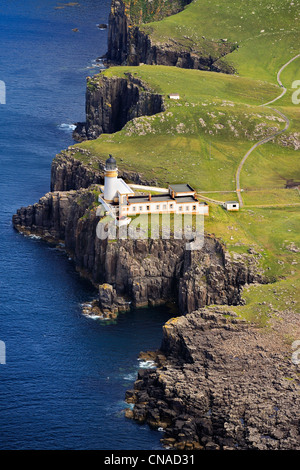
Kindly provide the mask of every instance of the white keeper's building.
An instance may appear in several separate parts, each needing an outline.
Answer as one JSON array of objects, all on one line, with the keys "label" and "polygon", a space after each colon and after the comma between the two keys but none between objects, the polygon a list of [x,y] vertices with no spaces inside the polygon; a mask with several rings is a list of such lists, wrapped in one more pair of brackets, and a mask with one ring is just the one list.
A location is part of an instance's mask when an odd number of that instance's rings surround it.
[{"label": "white keeper's building", "polygon": [[99,202],[103,205],[104,209],[118,220],[126,219],[129,216],[133,216],[139,214],[154,214],[167,213],[190,214],[200,214],[209,215],[209,206],[204,202],[199,202],[196,196],[196,191],[188,184],[178,184],[170,185],[166,193],[155,194],[137,195],[134,192],[124,180],[118,177],[118,170],[116,160],[111,156],[106,160],[105,167],[104,192],[99,197]]}]

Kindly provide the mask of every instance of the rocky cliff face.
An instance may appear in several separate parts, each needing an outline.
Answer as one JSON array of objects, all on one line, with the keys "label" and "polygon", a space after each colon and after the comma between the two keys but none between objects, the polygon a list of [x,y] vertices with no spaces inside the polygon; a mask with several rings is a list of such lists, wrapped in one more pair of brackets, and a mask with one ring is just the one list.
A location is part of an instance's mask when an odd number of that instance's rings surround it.
[{"label": "rocky cliff face", "polygon": [[142,423],[146,422],[155,428],[162,427],[165,431],[163,442],[166,446],[189,450],[194,449],[216,450],[220,449],[277,450],[295,450],[299,448],[299,418],[297,414],[300,403],[297,382],[297,367],[290,360],[290,348],[274,331],[264,332],[257,327],[239,319],[228,307],[212,307],[198,310],[188,315],[171,320],[165,324],[162,346],[154,357],[157,363],[157,369],[141,370],[133,390],[126,392],[127,401],[134,404],[134,408],[126,410],[126,415]]},{"label": "rocky cliff face", "polygon": [[121,130],[126,123],[136,117],[156,114],[165,110],[162,96],[151,92],[144,83],[131,75],[127,74],[126,78],[114,77],[106,77],[100,74],[95,77],[88,79],[86,94],[86,123],[79,123],[73,134],[74,139],[79,141],[89,139],[94,139],[103,133],[113,133]]},{"label": "rocky cliff face", "polygon": [[174,66],[182,68],[220,72],[231,74],[234,73],[234,69],[226,63],[223,57],[232,51],[235,46],[227,43],[215,44],[210,40],[214,52],[211,54],[200,53],[192,44],[187,47],[180,43],[173,42],[174,40],[161,44],[154,44],[150,36],[143,31],[137,26],[131,28],[128,34],[128,50],[125,62],[127,65],[136,66],[142,63],[149,65],[155,65]]},{"label": "rocky cliff face", "polygon": [[[100,240],[96,235],[99,218],[97,214],[99,186],[94,185],[86,189],[49,192],[34,205],[19,209],[13,217],[14,227],[21,232],[40,236],[48,242],[61,244],[73,259],[77,269],[99,289],[98,298],[82,312],[111,318],[133,306],[155,305],[174,300],[185,315],[170,320],[163,328],[163,340],[160,350],[150,355],[157,365],[156,369],[140,370],[133,390],[127,390],[126,399],[133,407],[126,410],[126,417],[164,429],[163,445],[179,449],[229,449],[290,450],[299,448],[299,403],[297,366],[292,363],[290,346],[284,337],[292,337],[295,331],[286,330],[286,336],[281,332],[282,326],[263,330],[238,318],[228,306],[240,303],[243,286],[252,282],[264,282],[263,276],[259,271],[257,261],[253,255],[231,256],[220,241],[206,234],[203,249],[196,251],[186,250],[186,240],[117,239],[113,240]],[[280,314],[279,322],[294,328],[287,311]]]},{"label": "rocky cliff face", "polygon": [[234,71],[222,58],[232,51],[237,45],[224,42],[216,43],[209,41],[211,53],[209,54],[199,51],[192,43],[188,46],[177,43],[173,39],[164,43],[154,43],[150,36],[140,29],[139,24],[143,22],[154,21],[181,11],[187,5],[192,2],[188,0],[168,2],[168,9],[165,1],[163,7],[159,4],[156,11],[153,11],[150,16],[142,11],[140,15],[133,14],[132,10],[128,5],[129,1],[113,0],[109,19],[108,46],[107,58],[108,62],[121,65],[138,65],[142,63],[153,65],[165,65],[204,70],[210,70],[227,73],[234,73]]},{"label": "rocky cliff face", "polygon": [[[113,287],[113,296],[126,298],[135,306],[155,305],[172,300],[177,302],[182,313],[186,313],[209,304],[239,304],[242,286],[249,283],[263,281],[263,277],[259,271],[254,257],[245,255],[232,259],[220,242],[212,237],[206,236],[204,246],[201,250],[190,251],[186,249],[186,241],[174,239],[167,240],[135,239],[100,240],[96,234],[99,218],[97,214],[97,196],[100,190],[95,186],[89,189],[65,192],[56,191],[48,193],[37,203],[26,208],[19,209],[13,218],[14,227],[22,232],[34,234],[54,243],[63,242],[67,252],[72,255],[77,268],[96,285],[108,284]],[[105,293],[101,287],[100,294]],[[116,306],[111,305],[113,311]]]}]

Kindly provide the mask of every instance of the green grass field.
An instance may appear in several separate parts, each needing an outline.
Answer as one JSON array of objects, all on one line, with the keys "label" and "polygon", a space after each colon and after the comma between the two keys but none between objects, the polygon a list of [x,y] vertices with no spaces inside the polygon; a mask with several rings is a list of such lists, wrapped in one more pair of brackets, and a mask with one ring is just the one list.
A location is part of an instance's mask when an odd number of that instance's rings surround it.
[{"label": "green grass field", "polygon": [[[73,146],[90,149],[90,163],[97,165],[98,159],[105,160],[110,152],[117,160],[119,168],[138,171],[151,180],[155,178],[158,185],[164,186],[172,182],[189,182],[201,195],[221,201],[237,200],[235,175],[243,155],[262,138],[284,128],[285,122],[276,111],[276,108],[291,120],[289,129],[273,140],[257,148],[248,158],[241,172],[241,183],[244,206],[238,213],[227,213],[221,206],[210,204],[210,217],[205,219],[205,229],[223,240],[231,253],[245,253],[250,246],[260,254],[259,262],[272,284],[251,287],[245,291],[246,305],[235,309],[247,318],[265,324],[269,303],[280,310],[291,302],[294,309],[298,308],[300,287],[299,253],[286,248],[293,243],[300,248],[300,195],[297,189],[286,189],[287,180],[300,181],[300,156],[299,150],[300,130],[299,105],[292,104],[293,82],[300,79],[300,58],[291,63],[282,73],[281,79],[287,91],[284,97],[267,107],[261,106],[279,96],[282,90],[276,82],[277,71],[290,59],[300,52],[298,48],[299,28],[297,20],[299,15],[296,3],[279,0],[273,3],[265,0],[216,2],[211,0],[196,0],[182,12],[159,21],[142,25],[142,29],[151,35],[153,42],[162,42],[174,37],[184,47],[193,43],[196,51],[212,40],[217,41],[225,38],[232,43],[237,42],[240,47],[224,58],[237,69],[237,75],[231,75],[161,66],[113,67],[102,72],[106,77],[121,76],[129,72],[144,81],[154,91],[164,96],[166,111],[155,116],[141,117],[129,122],[119,133],[102,135],[95,140]],[[169,93],[179,93],[181,99],[177,102],[169,99]],[[87,163],[87,157],[77,153],[77,158]],[[95,83],[101,80],[102,74],[91,79]],[[136,0],[135,7],[144,1]]]},{"label": "green grass field", "polygon": [[[299,10],[296,2],[285,0],[278,0],[271,2],[267,0],[232,0],[225,2],[217,2],[213,0],[194,0],[184,11],[158,22],[149,23],[142,26],[143,30],[150,35],[154,43],[167,42],[169,38],[173,38],[184,47],[201,50],[212,41],[219,41],[225,38],[228,42],[237,43],[240,47],[225,58],[237,69],[239,75],[270,81],[276,84],[276,75],[278,68],[299,52],[298,46],[299,30]],[[144,0],[137,0],[138,3]]]}]

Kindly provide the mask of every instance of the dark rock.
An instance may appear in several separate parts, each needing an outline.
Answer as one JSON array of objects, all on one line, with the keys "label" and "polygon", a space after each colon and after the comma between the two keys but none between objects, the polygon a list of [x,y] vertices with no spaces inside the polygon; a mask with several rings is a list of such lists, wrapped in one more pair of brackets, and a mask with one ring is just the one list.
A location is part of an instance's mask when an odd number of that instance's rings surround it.
[{"label": "dark rock", "polygon": [[[262,332],[256,327],[238,318],[236,314],[220,304],[239,304],[243,285],[265,280],[259,271],[257,257],[251,253],[231,257],[221,242],[206,234],[203,249],[192,252],[187,250],[185,240],[135,240],[131,239],[111,241],[99,239],[96,234],[97,222],[97,185],[86,189],[50,192],[33,205],[19,209],[13,217],[13,226],[22,233],[39,235],[47,241],[64,246],[80,273],[100,288],[96,308],[113,313],[129,301],[136,305],[160,302],[177,301],[181,312],[186,315],[171,320],[164,325],[161,349],[155,353],[157,369],[141,370],[133,389],[126,397],[136,406],[125,414],[140,422],[148,421],[153,426],[163,426],[167,443],[173,442],[177,449],[224,448],[257,449],[299,449],[299,423],[297,412],[299,405],[296,368],[289,359],[290,355],[289,345],[272,331]],[[101,179],[102,175],[66,154],[56,161],[54,182],[60,185],[77,185]],[[210,309],[204,306],[214,304]]]},{"label": "dark rock", "polygon": [[88,139],[95,139],[103,133],[113,133],[121,130],[126,123],[136,117],[155,114],[164,111],[164,106],[163,99],[161,95],[151,92],[144,83],[128,73],[126,78],[116,77],[107,77],[103,75],[98,76],[88,79],[86,93],[86,123],[78,123],[76,128],[73,133],[74,140],[80,141]]},{"label": "dark rock", "polygon": [[158,2],[157,9],[151,4],[151,14],[148,19],[147,15],[137,18],[130,17],[130,12],[122,0],[112,0],[111,12],[109,17],[108,40],[108,48],[107,59],[109,63],[123,65],[137,65],[142,64],[174,66],[185,68],[207,70],[212,70],[225,73],[234,73],[234,69],[226,63],[223,57],[237,48],[237,45],[224,41],[215,42],[206,40],[214,45],[212,48],[215,52],[214,57],[204,52],[194,50],[194,45],[184,47],[173,39],[168,43],[159,43],[155,44],[151,41],[151,37],[143,32],[139,26],[140,23],[145,23],[154,19],[158,20],[162,18],[179,12],[186,6],[191,3],[191,0],[175,0],[168,3],[168,9],[165,2],[163,6]]}]

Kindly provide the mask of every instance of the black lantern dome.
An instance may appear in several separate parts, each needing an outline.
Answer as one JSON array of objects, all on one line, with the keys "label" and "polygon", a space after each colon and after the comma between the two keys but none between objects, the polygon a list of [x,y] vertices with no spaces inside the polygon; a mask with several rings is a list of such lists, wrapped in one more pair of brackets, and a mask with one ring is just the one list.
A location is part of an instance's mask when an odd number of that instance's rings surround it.
[{"label": "black lantern dome", "polygon": [[105,166],[106,170],[116,170],[117,168],[116,160],[111,156],[113,155],[109,155],[109,157],[106,161]]}]

